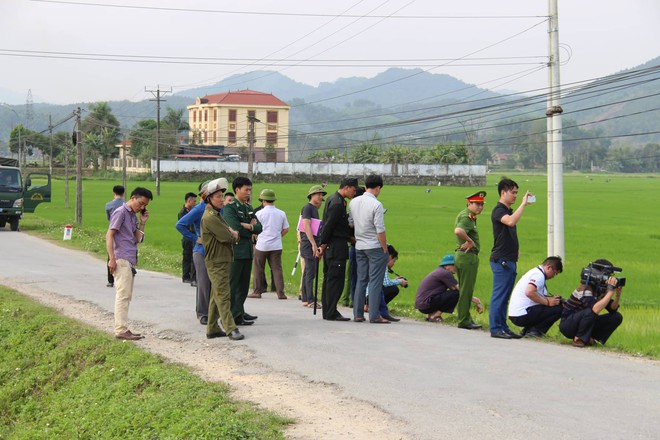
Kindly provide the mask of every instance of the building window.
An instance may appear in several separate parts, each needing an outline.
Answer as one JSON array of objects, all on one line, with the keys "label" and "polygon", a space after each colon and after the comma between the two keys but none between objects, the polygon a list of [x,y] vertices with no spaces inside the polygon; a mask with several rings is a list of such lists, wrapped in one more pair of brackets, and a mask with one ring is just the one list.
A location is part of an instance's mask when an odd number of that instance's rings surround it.
[{"label": "building window", "polygon": [[267,144],[277,145],[277,140],[278,136],[277,132],[268,132],[266,135],[266,140]]},{"label": "building window", "polygon": [[216,144],[217,142],[217,136],[215,130],[213,133],[213,143]]},{"label": "building window", "polygon": [[207,122],[208,120],[208,110],[205,110],[204,113],[204,121]]},{"label": "building window", "polygon": [[234,131],[229,131],[228,134],[228,144],[232,145],[236,144],[236,132]]},{"label": "building window", "polygon": [[193,117],[193,122],[196,123],[197,121],[197,114],[196,110],[194,110],[192,111]]},{"label": "building window", "polygon": [[214,109],[214,121],[217,121],[217,109]]},{"label": "building window", "polygon": [[237,112],[235,109],[230,109],[229,112],[229,121],[232,122],[236,122]]},{"label": "building window", "polygon": [[278,112],[276,111],[268,111],[267,114],[267,122],[270,124],[277,124],[278,120]]},{"label": "building window", "polygon": [[204,131],[204,143],[207,143],[208,141],[208,132]]},{"label": "building window", "polygon": [[248,113],[248,118],[255,118],[255,111],[253,110],[249,110]]}]

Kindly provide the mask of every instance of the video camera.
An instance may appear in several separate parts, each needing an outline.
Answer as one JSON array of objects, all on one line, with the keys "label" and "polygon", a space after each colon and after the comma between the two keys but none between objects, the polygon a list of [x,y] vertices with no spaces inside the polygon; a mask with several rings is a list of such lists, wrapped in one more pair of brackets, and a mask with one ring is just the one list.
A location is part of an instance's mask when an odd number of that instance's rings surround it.
[{"label": "video camera", "polygon": [[[621,272],[622,268],[606,264],[592,262],[588,266],[583,268],[581,272],[581,282],[585,287],[589,284],[595,287],[597,295],[603,295],[607,290],[607,282],[614,272]],[[626,283],[626,278],[616,278],[617,282],[616,287],[624,287]]]}]

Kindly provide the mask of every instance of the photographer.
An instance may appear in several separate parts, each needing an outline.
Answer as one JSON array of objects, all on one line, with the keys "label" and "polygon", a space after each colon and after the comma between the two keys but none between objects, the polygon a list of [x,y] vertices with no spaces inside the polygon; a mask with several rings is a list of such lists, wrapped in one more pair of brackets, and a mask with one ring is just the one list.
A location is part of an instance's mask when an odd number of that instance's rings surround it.
[{"label": "photographer", "polygon": [[[592,344],[596,340],[604,345],[611,335],[621,323],[623,319],[622,315],[618,312],[620,296],[625,279],[621,279],[611,276],[614,271],[620,271],[620,267],[616,269],[610,261],[600,258],[583,270],[580,284],[565,303],[559,328],[563,335],[573,339],[572,345],[580,348]],[[605,309],[610,313],[603,315],[599,315]]]}]

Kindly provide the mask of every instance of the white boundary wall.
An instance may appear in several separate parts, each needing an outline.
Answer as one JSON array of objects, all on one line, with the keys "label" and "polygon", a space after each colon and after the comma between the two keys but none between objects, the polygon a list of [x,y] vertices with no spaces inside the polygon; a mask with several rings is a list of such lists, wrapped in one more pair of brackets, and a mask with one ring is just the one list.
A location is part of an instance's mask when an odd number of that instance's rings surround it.
[{"label": "white boundary wall", "polygon": [[[273,175],[306,175],[313,176],[317,175],[340,176],[365,176],[371,174],[379,174],[384,176],[411,177],[431,177],[452,176],[477,178],[486,176],[486,165],[478,165],[400,164],[396,167],[391,164],[369,163],[362,164],[285,162],[281,163],[265,162],[258,163],[254,162],[253,167],[254,174]],[[221,174],[247,174],[247,162],[210,161],[168,160],[160,160],[160,172],[173,173],[195,173],[199,172]],[[156,163],[152,160],[151,169],[153,174],[156,168]]]}]

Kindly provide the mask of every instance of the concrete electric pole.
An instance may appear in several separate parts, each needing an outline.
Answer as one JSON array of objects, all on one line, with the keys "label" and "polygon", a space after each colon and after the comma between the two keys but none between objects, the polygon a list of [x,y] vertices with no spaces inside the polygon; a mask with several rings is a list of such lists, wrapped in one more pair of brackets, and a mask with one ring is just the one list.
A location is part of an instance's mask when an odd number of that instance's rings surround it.
[{"label": "concrete electric pole", "polygon": [[167,93],[171,93],[172,90],[166,91],[161,91],[158,85],[156,90],[147,90],[145,86],[145,91],[149,92],[155,95],[155,99],[150,100],[157,102],[157,119],[156,142],[156,195],[160,196],[160,103],[163,101],[162,96]]}]

